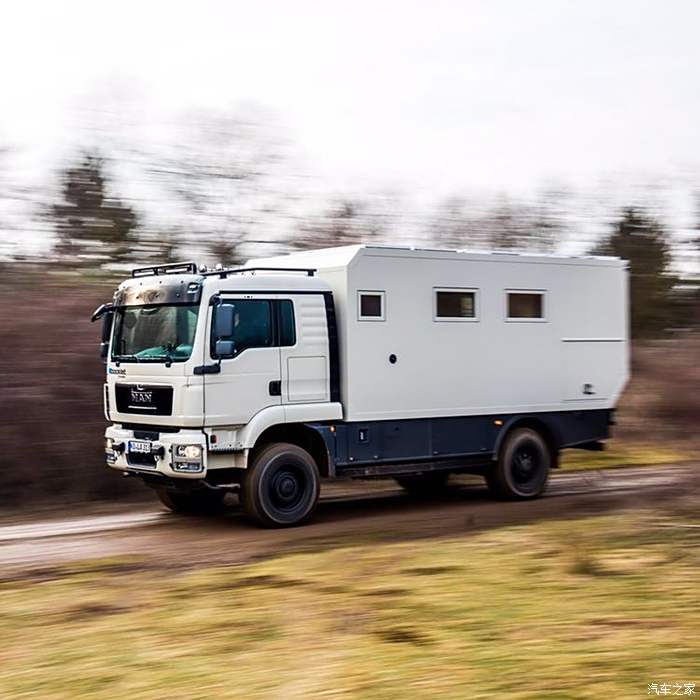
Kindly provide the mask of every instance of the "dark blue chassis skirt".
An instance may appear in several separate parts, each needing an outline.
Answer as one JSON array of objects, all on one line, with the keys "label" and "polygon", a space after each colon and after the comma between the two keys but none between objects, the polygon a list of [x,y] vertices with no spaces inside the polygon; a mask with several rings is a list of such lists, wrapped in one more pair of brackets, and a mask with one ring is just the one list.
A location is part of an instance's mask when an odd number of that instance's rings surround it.
[{"label": "dark blue chassis skirt", "polygon": [[570,447],[596,448],[600,441],[609,437],[613,411],[608,409],[594,409],[550,412],[359,422],[315,423],[307,425],[317,431],[324,441],[329,455],[329,476],[364,476],[406,473],[423,470],[442,469],[467,470],[480,464],[485,465],[497,457],[501,443],[507,433],[515,427],[530,427],[541,433],[554,453],[563,448]]}]

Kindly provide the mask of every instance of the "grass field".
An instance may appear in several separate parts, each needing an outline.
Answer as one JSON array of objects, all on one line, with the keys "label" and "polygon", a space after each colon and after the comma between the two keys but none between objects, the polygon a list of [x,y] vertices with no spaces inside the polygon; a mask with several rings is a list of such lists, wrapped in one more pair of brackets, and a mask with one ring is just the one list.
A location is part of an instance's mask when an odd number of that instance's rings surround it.
[{"label": "grass field", "polygon": [[564,450],[561,455],[561,468],[568,471],[592,469],[643,466],[667,465],[697,459],[698,451],[689,447],[685,449],[676,449],[657,444],[647,444],[616,440],[610,440],[605,450],[599,452],[576,449]]},{"label": "grass field", "polygon": [[354,547],[334,548],[330,542],[317,552],[291,554],[244,566],[190,571],[150,569],[146,561],[123,559],[85,562],[0,583],[0,696],[4,698],[132,698],[136,699],[253,698],[463,698],[500,696],[510,698],[643,697],[650,682],[700,682],[700,606],[697,583],[700,572],[700,521],[692,511],[676,508],[670,513],[644,511],[507,528],[467,537],[402,543],[360,542]]}]

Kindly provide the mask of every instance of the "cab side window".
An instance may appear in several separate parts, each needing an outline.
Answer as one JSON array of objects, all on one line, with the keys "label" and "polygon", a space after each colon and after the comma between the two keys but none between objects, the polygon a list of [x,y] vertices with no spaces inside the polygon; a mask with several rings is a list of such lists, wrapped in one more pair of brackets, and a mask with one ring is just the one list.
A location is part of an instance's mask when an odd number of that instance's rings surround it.
[{"label": "cab side window", "polygon": [[279,345],[283,347],[292,346],[296,345],[296,339],[295,322],[293,304],[291,300],[282,300],[277,302],[279,310]]},{"label": "cab side window", "polygon": [[[269,347],[273,347],[273,330],[271,304],[268,300],[235,299],[229,302],[225,301],[220,306],[228,305],[233,306],[233,333],[229,336],[218,340],[234,341],[234,357],[248,349]],[[212,338],[212,347],[217,339]]]}]

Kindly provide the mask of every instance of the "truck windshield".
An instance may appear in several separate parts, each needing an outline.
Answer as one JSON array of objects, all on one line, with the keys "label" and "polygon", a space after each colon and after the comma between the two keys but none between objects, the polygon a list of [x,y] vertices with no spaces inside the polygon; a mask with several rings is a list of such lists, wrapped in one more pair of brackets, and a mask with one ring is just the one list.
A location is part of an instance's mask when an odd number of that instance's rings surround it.
[{"label": "truck windshield", "polygon": [[174,362],[187,360],[191,355],[199,309],[199,304],[187,305],[158,305],[130,306],[119,308],[116,312],[112,359],[122,361],[133,361]]}]

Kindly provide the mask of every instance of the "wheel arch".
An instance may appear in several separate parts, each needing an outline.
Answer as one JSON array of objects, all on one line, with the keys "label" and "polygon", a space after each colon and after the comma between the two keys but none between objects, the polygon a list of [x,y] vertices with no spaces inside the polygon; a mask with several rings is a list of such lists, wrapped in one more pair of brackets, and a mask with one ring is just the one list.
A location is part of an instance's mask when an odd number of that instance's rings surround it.
[{"label": "wheel arch", "polygon": [[493,458],[494,461],[498,460],[502,449],[506,439],[510,433],[519,428],[529,428],[534,430],[540,434],[545,441],[550,452],[552,468],[559,468],[559,453],[561,442],[555,427],[542,418],[533,415],[514,417],[507,422],[499,434],[494,447]]},{"label": "wheel arch", "polygon": [[308,424],[298,423],[276,424],[266,429],[259,435],[249,453],[248,458],[248,464],[252,464],[258,454],[270,444],[283,442],[293,444],[307,451],[315,461],[321,477],[333,476],[333,463],[326,442],[318,429]]}]

